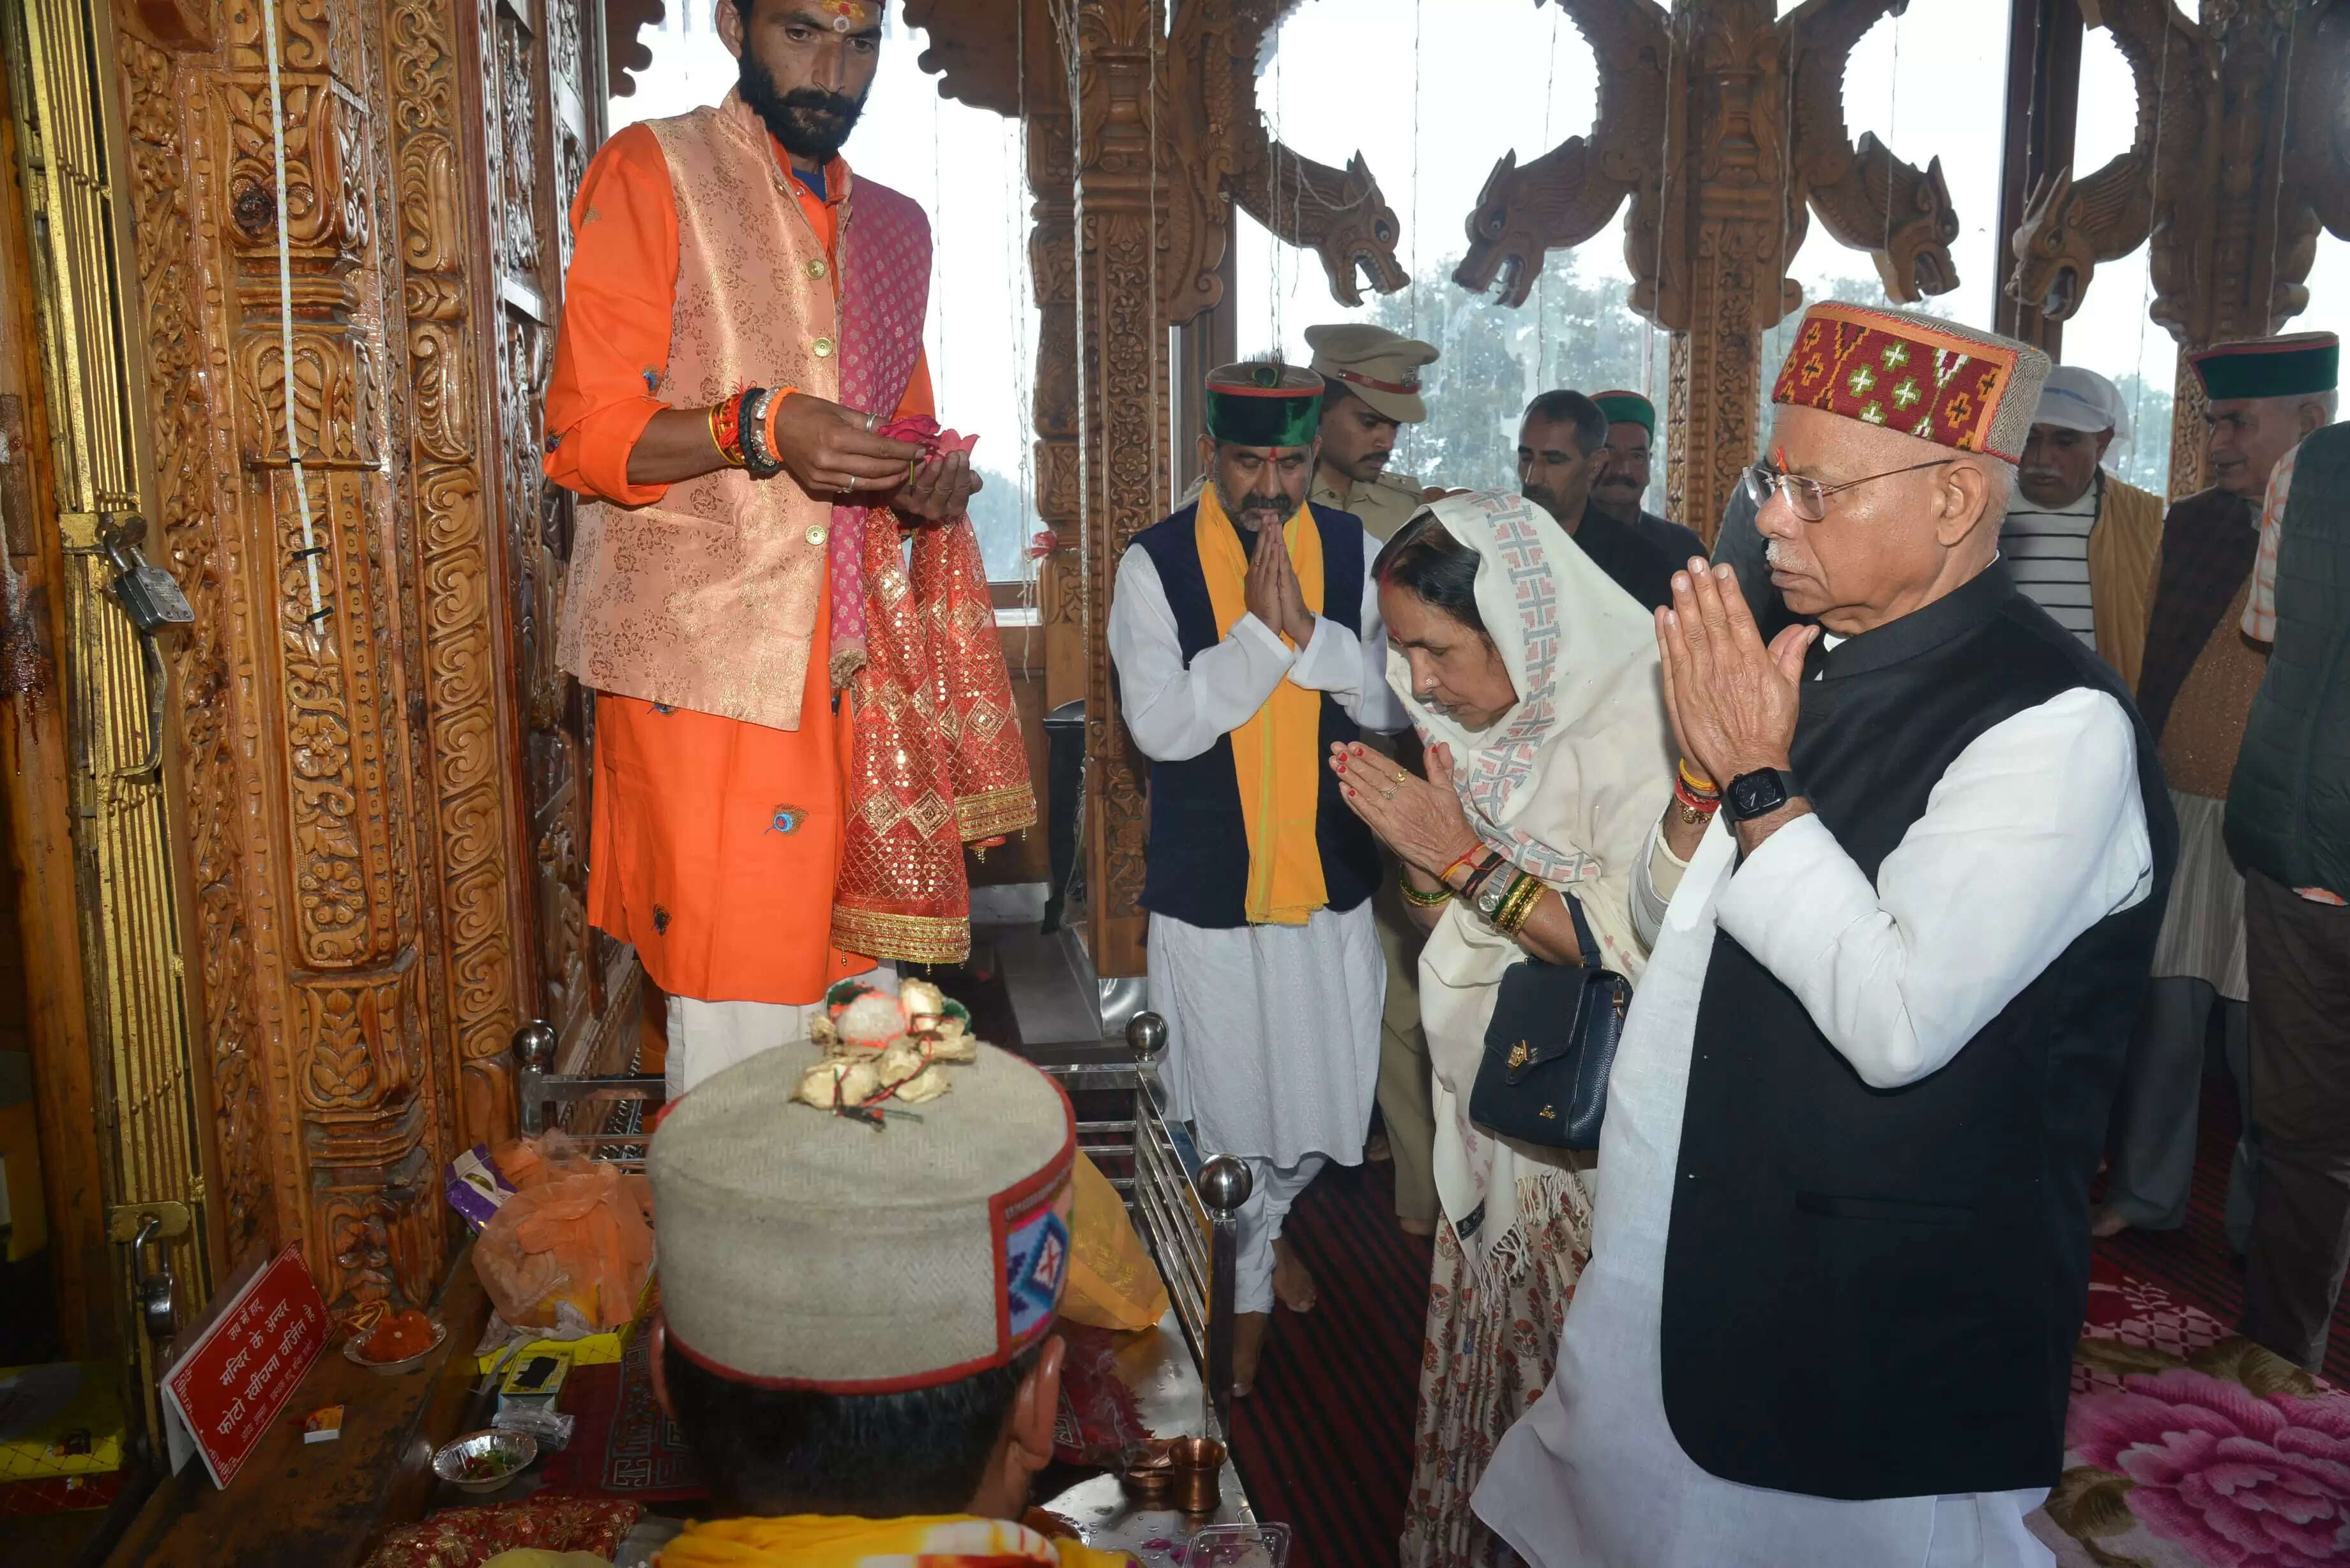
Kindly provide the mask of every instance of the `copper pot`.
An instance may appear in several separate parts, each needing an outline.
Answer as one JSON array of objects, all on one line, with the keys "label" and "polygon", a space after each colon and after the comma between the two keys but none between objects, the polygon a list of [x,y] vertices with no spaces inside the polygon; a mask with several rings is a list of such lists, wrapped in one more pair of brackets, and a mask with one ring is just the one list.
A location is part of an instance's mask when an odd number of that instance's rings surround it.
[{"label": "copper pot", "polygon": [[1220,1474],[1228,1452],[1222,1443],[1207,1438],[1188,1437],[1176,1439],[1170,1446],[1173,1479],[1173,1499],[1176,1508],[1188,1514],[1203,1515],[1214,1512],[1220,1501]]}]

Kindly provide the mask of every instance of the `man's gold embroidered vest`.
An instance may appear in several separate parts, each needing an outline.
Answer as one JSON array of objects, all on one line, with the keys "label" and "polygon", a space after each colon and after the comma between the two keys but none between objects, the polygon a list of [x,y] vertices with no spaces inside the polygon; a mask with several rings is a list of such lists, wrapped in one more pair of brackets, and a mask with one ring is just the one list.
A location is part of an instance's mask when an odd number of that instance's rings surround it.
[{"label": "man's gold embroidered vest", "polygon": [[[787,472],[762,482],[731,468],[672,485],[660,503],[633,510],[594,501],[581,505],[558,631],[557,662],[591,688],[785,730],[796,730],[826,576],[832,501],[806,494]],[[705,408],[743,386],[786,387],[837,401],[839,325],[830,259],[802,210],[761,120],[731,91],[720,105],[648,123],[668,161],[678,221],[680,250],[670,362],[654,395],[677,408]],[[853,191],[837,205],[841,238],[851,222]]]}]

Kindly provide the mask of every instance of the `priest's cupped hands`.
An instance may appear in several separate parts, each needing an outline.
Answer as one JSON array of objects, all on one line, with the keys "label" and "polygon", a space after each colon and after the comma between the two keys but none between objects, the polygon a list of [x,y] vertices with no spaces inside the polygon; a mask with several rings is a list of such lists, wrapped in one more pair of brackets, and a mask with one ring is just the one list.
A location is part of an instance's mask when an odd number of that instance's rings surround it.
[{"label": "priest's cupped hands", "polygon": [[1712,566],[1694,558],[1672,578],[1673,603],[1655,612],[1667,711],[1684,756],[1721,788],[1742,774],[1762,770],[1789,768],[1804,657],[1819,628],[1809,624],[1788,627],[1766,648],[1731,566]]},{"label": "priest's cupped hands", "polygon": [[1360,742],[1333,743],[1327,763],[1341,782],[1342,798],[1391,851],[1432,885],[1442,872],[1479,846],[1480,840],[1468,823],[1453,782],[1451,749],[1440,742],[1429,747],[1426,753],[1427,779],[1413,775],[1389,757]]}]

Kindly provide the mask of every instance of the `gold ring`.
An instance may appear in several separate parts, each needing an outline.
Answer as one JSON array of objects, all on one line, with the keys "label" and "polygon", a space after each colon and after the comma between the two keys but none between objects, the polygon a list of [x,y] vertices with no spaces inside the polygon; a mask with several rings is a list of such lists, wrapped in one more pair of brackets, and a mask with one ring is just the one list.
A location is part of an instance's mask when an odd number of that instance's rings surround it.
[{"label": "gold ring", "polygon": [[1409,782],[1410,776],[1408,772],[1400,771],[1395,775],[1396,783],[1399,785]]}]

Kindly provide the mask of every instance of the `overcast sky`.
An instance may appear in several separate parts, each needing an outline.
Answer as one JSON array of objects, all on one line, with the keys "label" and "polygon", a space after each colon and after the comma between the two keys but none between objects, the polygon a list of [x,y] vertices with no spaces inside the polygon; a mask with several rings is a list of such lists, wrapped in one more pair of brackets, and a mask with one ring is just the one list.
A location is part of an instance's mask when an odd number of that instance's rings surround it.
[{"label": "overcast sky", "polygon": [[[1264,70],[1262,98],[1276,135],[1298,152],[1339,166],[1360,150],[1405,228],[1399,254],[1415,274],[1463,249],[1463,223],[1495,159],[1514,148],[1522,162],[1591,125],[1596,97],[1596,62],[1570,19],[1528,0],[1305,0],[1281,30]],[[943,422],[983,434],[979,460],[1004,472],[1025,457],[1034,317],[1024,252],[1027,205],[1018,126],[940,98],[915,62],[927,39],[893,17],[879,78],[847,153],[852,164],[924,204],[939,239],[928,339]],[[1871,131],[1918,166],[1938,154],[1964,229],[1953,250],[1961,286],[1941,304],[1960,319],[1987,327],[2007,267],[1994,239],[2001,146],[1994,110],[2004,89],[2006,29],[1982,0],[1912,0],[1906,16],[1882,21],[1855,51],[1846,82],[1848,129]],[[1241,349],[1304,358],[1303,327],[1349,315],[1332,301],[1317,259],[1275,244],[1243,215],[1237,260]],[[2144,251],[2099,268],[2080,312],[2065,328],[2064,358],[2118,378],[2142,367],[2149,381],[2169,384],[2176,344],[2147,320]],[[708,27],[712,0],[681,0],[693,14],[643,35],[656,59],[635,98],[613,100],[613,126],[716,100],[733,81],[734,66]],[[2093,28],[2085,50],[2076,167],[2090,171],[2129,143],[2136,93],[2108,34]],[[2324,235],[2309,283],[2314,304],[2287,328],[2350,331],[2350,244]],[[1789,272],[1814,298],[1826,279],[1874,275],[1866,256],[1840,247],[1815,220]],[[1620,217],[1576,254],[1586,275],[1626,277]]]}]

